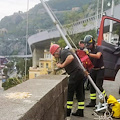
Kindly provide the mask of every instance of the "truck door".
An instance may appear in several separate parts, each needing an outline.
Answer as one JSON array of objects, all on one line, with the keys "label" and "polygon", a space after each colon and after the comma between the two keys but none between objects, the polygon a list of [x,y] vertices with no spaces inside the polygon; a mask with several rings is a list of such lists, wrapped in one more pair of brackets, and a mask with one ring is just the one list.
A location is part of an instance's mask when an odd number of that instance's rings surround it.
[{"label": "truck door", "polygon": [[[120,41],[120,20],[106,16],[103,16],[101,23],[100,30],[98,38],[98,45],[101,45],[103,50],[103,55],[105,70],[105,74],[104,79],[109,80],[115,80],[115,77],[117,73],[120,68],[120,43],[119,45]],[[111,20],[113,24],[112,32],[110,32],[110,24]],[[117,38],[118,40],[119,41],[115,43],[114,41],[114,44],[112,40],[113,38]],[[111,33],[111,38],[110,36]]]},{"label": "truck door", "polygon": [[105,68],[105,72],[104,79],[107,80],[115,80],[115,77],[117,73],[120,68],[120,47],[118,47],[109,43],[105,41],[102,41],[103,56],[104,64]]}]

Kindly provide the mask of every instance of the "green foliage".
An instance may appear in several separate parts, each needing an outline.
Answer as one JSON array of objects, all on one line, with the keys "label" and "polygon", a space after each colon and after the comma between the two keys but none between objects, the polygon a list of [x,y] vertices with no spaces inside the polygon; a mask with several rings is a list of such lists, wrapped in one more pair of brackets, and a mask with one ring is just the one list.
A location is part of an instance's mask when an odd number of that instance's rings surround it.
[{"label": "green foliage", "polygon": [[51,7],[60,11],[66,10],[70,10],[74,7],[80,7],[85,4],[89,3],[94,0],[58,0],[60,1],[56,0],[50,0],[48,3]]},{"label": "green foliage", "polygon": [[67,45],[66,44],[63,38],[61,38],[58,40],[58,44],[63,48]]},{"label": "green foliage", "polygon": [[114,34],[120,35],[120,27],[119,24],[116,28],[116,31],[114,31]]},{"label": "green foliage", "polygon": [[19,59],[16,65],[17,71],[17,73],[21,73],[19,74],[24,75],[25,71],[25,60],[23,59]]},{"label": "green foliage", "polygon": [[71,37],[73,41],[79,49],[79,45],[78,44],[80,40],[84,40],[84,37],[87,35],[92,35],[95,39],[96,41],[97,39],[96,30],[91,30],[86,32],[73,35],[71,35]]},{"label": "green foliage", "polygon": [[2,88],[3,86],[4,90],[6,90],[21,83],[22,83],[22,80],[20,80],[17,78],[11,78],[7,79],[3,84],[2,82]]},{"label": "green foliage", "polygon": [[[4,17],[0,22],[0,29],[2,28],[6,28],[8,32],[6,33],[1,33],[0,36],[1,47],[0,48],[0,54],[3,55],[19,54],[21,51],[22,49],[22,52],[25,51],[25,40],[27,23],[27,19],[26,12],[24,13],[19,11],[19,12],[12,14],[14,15]],[[56,15],[59,21],[64,25],[66,24],[70,24],[76,21],[96,14],[97,0],[49,0],[48,3],[48,4],[54,12]],[[54,27],[55,27],[52,21],[46,11],[43,7],[41,3],[40,3],[33,8],[29,10],[28,15],[28,35],[30,36],[36,33],[40,30],[43,30],[50,29]],[[111,0],[106,0],[104,6],[104,10],[108,9],[107,3],[113,1]],[[77,11],[72,11],[72,7],[73,9],[74,7],[78,7],[81,8]],[[99,3],[99,14],[101,11],[101,0]],[[119,2],[120,4],[120,0],[115,0],[115,4],[116,6]],[[15,46],[18,45],[18,47]]]},{"label": "green foliage", "polygon": [[[17,70],[18,75],[20,73],[23,77],[25,74],[25,59],[18,59],[17,62],[16,66]],[[28,59],[27,61],[26,72],[27,76],[29,72],[30,71],[28,71],[30,66],[32,66],[32,59]]]},{"label": "green foliage", "polygon": [[83,23],[84,28],[86,25],[87,27],[87,23]]},{"label": "green foliage", "polygon": [[9,70],[10,73],[13,68],[14,64],[13,62],[8,62],[10,63],[7,63],[5,68],[3,69],[3,73],[4,73],[6,77],[7,75]]},{"label": "green foliage", "polygon": [[[74,21],[79,19],[77,18],[80,18],[78,13],[76,12],[71,12],[69,11],[65,13],[65,15],[62,14],[64,13],[58,11],[61,11],[70,10],[74,7],[83,7],[81,6],[92,1],[94,0],[77,1],[79,0],[59,0],[61,1],[55,0],[51,0],[47,2],[53,10],[54,8],[57,12],[58,10],[57,15],[61,23],[65,23],[66,19],[69,20]],[[53,27],[53,23],[48,15],[45,11],[45,10],[41,4],[39,4],[34,7],[34,8],[29,10],[29,15],[28,17],[29,21],[28,25],[29,29],[28,34],[30,35],[35,34],[37,29],[49,29]],[[4,17],[0,22],[0,28],[6,28],[8,30],[8,34],[12,34],[17,37],[24,36],[25,36],[26,30],[26,26],[27,20],[26,13],[18,12],[19,13],[15,13],[11,16]],[[67,17],[68,15],[68,19]]]},{"label": "green foliage", "polygon": [[70,11],[72,12],[65,12],[64,15],[65,24],[67,24],[72,23],[76,21],[80,18],[79,13],[75,11]]},{"label": "green foliage", "polygon": [[3,72],[5,75],[6,76],[7,76],[8,70],[8,68],[4,68],[3,71]]},{"label": "green foliage", "polygon": [[13,67],[14,63],[12,62],[7,63],[6,65],[9,69]]}]

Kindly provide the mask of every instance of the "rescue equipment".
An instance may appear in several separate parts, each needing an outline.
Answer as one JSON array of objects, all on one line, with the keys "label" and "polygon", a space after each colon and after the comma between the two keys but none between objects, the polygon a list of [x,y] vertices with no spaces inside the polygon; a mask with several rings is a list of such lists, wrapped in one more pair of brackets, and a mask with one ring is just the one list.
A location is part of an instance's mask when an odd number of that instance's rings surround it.
[{"label": "rescue equipment", "polygon": [[104,114],[105,115],[99,115],[95,112],[93,113],[95,117],[98,117],[93,119],[96,120],[113,120],[112,116],[108,109],[107,108]]},{"label": "rescue equipment", "polygon": [[89,55],[86,55],[85,51],[81,50],[77,49],[79,50],[76,50],[76,53],[77,55],[80,59],[85,69],[86,68],[88,70],[92,69],[94,67],[89,57],[87,56]]},{"label": "rescue equipment", "polygon": [[120,118],[120,104],[116,99],[114,96],[110,95],[107,101],[107,102],[110,106],[110,107],[112,110],[112,117],[116,118]]}]

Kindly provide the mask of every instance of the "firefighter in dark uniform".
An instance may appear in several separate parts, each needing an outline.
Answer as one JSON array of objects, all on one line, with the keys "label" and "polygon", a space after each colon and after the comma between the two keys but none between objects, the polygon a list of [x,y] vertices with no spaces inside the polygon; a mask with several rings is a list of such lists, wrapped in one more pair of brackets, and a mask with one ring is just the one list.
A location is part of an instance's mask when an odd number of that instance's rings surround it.
[{"label": "firefighter in dark uniform", "polygon": [[[95,45],[95,41],[91,35],[86,35],[84,39],[85,44],[87,48],[89,51],[90,52],[86,51],[86,52],[89,56],[94,66],[94,67],[92,70],[91,68],[90,75],[96,85],[104,95],[106,100],[107,100],[107,96],[104,89],[103,88],[104,72],[104,68],[103,57],[102,52],[103,52],[101,48],[101,46],[97,46]],[[90,96],[91,102],[87,105],[85,106],[88,107],[95,107],[96,103],[96,91],[92,85],[90,87]]]},{"label": "firefighter in dark uniform", "polygon": [[84,85],[83,81],[84,77],[84,73],[82,69],[81,69],[77,60],[73,53],[69,50],[67,49],[63,49],[58,46],[60,45],[54,44],[50,47],[50,52],[55,58],[59,58],[61,62],[59,63],[57,63],[57,67],[60,68],[65,68],[66,72],[70,75],[69,77],[68,88],[67,105],[67,116],[69,117],[71,113],[73,102],[73,98],[75,91],[76,93],[76,97],[78,101],[78,110],[74,113],[72,113],[72,115],[77,116],[84,117]]}]

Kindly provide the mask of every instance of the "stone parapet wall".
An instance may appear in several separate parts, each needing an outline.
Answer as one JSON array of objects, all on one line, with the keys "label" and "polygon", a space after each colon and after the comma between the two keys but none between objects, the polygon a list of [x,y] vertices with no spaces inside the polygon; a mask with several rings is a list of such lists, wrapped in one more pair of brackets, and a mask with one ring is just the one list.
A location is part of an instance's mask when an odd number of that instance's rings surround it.
[{"label": "stone parapet wall", "polygon": [[[34,79],[29,80],[23,83],[18,85],[15,87],[8,89],[10,90],[3,91],[3,92],[0,96],[1,107],[1,112],[0,114],[1,120],[43,120],[64,120],[66,111],[67,91],[67,83],[68,77],[64,75],[43,75],[45,76],[40,76]],[[5,96],[9,93],[13,93],[15,92],[28,92],[32,95],[28,98],[22,99],[10,99],[6,97]]]}]

